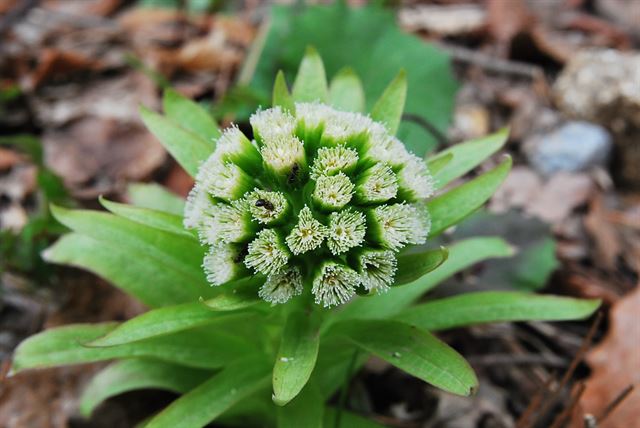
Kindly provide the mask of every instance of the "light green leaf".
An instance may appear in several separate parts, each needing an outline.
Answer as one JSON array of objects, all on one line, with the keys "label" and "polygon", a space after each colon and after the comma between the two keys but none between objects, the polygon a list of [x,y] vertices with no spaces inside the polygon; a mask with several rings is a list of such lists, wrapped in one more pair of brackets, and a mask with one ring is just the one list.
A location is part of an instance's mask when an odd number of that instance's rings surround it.
[{"label": "light green leaf", "polygon": [[434,177],[450,163],[453,159],[453,153],[446,153],[448,154],[427,159],[426,164],[427,162],[427,167],[429,171]]},{"label": "light green leaf", "polygon": [[235,404],[244,400],[268,384],[269,374],[269,366],[262,357],[249,357],[235,362],[202,384],[176,400],[149,421],[144,428],[187,428],[202,427],[214,420]]},{"label": "light green leaf", "polygon": [[315,366],[318,352],[319,342],[318,328],[315,321],[311,319],[309,314],[296,311],[291,313],[285,325],[279,349],[273,371],[273,400],[277,405],[282,406],[286,404],[300,392],[307,382]]},{"label": "light green leaf", "polygon": [[453,349],[426,331],[422,331],[408,324],[395,321],[383,320],[350,320],[335,325],[332,329],[332,334],[339,335],[344,335],[364,350],[373,354],[412,375],[439,388],[452,393],[465,396],[471,394],[477,386],[478,381],[473,371],[466,361]]},{"label": "light green leaf", "polygon": [[184,275],[183,283],[190,284],[183,286],[196,287],[202,290],[203,285],[209,290],[201,265],[204,254],[204,250],[197,241],[192,238],[149,227],[114,215],[96,211],[84,210],[70,210],[52,205],[51,210],[55,218],[61,223],[74,231],[105,243],[120,246],[124,249],[130,249],[153,258],[157,261],[158,274],[162,274],[162,270],[167,267],[183,273]]},{"label": "light green leaf", "polygon": [[501,164],[488,172],[470,181],[432,199],[427,204],[427,209],[431,218],[431,226],[430,237],[434,237],[441,233],[449,227],[461,221],[482,206],[493,194],[504,180],[511,169],[512,161],[508,156]]},{"label": "light green leaf", "polygon": [[117,362],[108,366],[93,377],[83,393],[80,404],[80,413],[87,418],[99,404],[111,397],[130,391],[142,389],[161,389],[183,394],[192,389],[211,376],[211,371],[190,368],[151,359],[132,359]]},{"label": "light green leaf", "polygon": [[110,201],[100,195],[99,202],[109,211],[116,215],[150,227],[186,236],[197,241],[197,238],[190,232],[183,228],[182,217],[162,211],[138,207],[133,205],[124,204]]},{"label": "light green leaf", "polygon": [[128,195],[132,204],[141,207],[161,211],[180,216],[182,216],[184,211],[185,200],[162,186],[155,183],[130,183],[127,188]]},{"label": "light green leaf", "polygon": [[543,320],[554,321],[581,319],[588,317],[599,307],[601,301],[595,300],[587,300],[553,296],[547,296],[516,292],[488,292],[467,293],[457,296],[440,299],[408,308],[396,316],[397,320],[431,331],[440,330],[484,323]]},{"label": "light green leaf", "polygon": [[432,171],[437,188],[442,188],[455,179],[462,176],[480,164],[489,157],[503,147],[508,139],[509,133],[508,128],[504,128],[495,133],[481,138],[458,144],[440,152],[434,156],[428,159],[428,163],[434,163],[452,154],[454,158],[443,168],[436,173]]},{"label": "light green leaf", "polygon": [[332,80],[330,85],[329,94],[330,104],[337,109],[344,111],[363,112],[365,107],[365,96],[361,81],[355,72],[350,68],[344,68],[337,73]]},{"label": "light green leaf", "polygon": [[118,323],[103,323],[99,324],[75,324],[47,330],[28,338],[19,345],[14,354],[12,371],[16,371],[32,368],[41,368],[109,360],[120,358],[149,357],[190,367],[211,369],[221,367],[245,354],[258,352],[253,345],[230,334],[204,329],[196,329],[185,332],[154,338],[130,344],[105,348],[89,347],[82,345],[104,335],[116,327]]},{"label": "light green leaf", "polygon": [[196,176],[199,165],[203,162],[210,156],[214,149],[214,145],[213,141],[207,141],[196,134],[183,128],[169,119],[158,114],[142,106],[140,112],[143,121],[152,134],[157,138],[174,158],[192,177]]},{"label": "light green leaf", "polygon": [[170,120],[189,131],[193,132],[205,141],[211,141],[217,139],[220,135],[220,131],[218,125],[209,113],[199,104],[185,97],[172,89],[168,89],[164,91],[163,102],[163,107],[166,115]]},{"label": "light green leaf", "polygon": [[328,98],[328,91],[325,71],[322,59],[316,50],[312,47],[308,47],[300,65],[293,87],[293,97],[296,102],[310,102],[317,101],[326,102]]},{"label": "light green leaf", "polygon": [[407,92],[407,79],[405,70],[401,70],[395,78],[390,83],[374,105],[371,111],[371,117],[375,120],[384,123],[391,134],[395,135],[398,129],[402,116],[405,104]]},{"label": "light green leaf", "polygon": [[399,254],[398,258],[397,271],[394,285],[402,285],[418,279],[424,275],[438,268],[441,264],[445,262],[448,256],[448,251],[444,246],[436,250],[409,251]]},{"label": "light green leaf", "polygon": [[134,248],[119,245],[114,242],[102,242],[75,232],[62,236],[54,245],[43,251],[42,258],[51,263],[63,264],[85,269],[94,273],[113,283],[117,287],[151,307],[156,307],[196,301],[201,296],[211,296],[217,291],[204,284],[200,285],[186,280],[182,271],[165,266],[155,258]]},{"label": "light green leaf", "polygon": [[312,384],[308,384],[297,397],[285,406],[277,408],[277,428],[323,428],[324,406],[324,400],[316,387]]},{"label": "light green leaf", "polygon": [[[352,412],[343,409],[341,411],[340,424],[340,428],[385,428],[385,426]],[[339,410],[332,407],[327,407],[325,410],[324,425],[325,428],[335,428],[336,415]]]},{"label": "light green leaf", "polygon": [[283,72],[279,71],[276,77],[274,84],[272,98],[272,106],[279,106],[286,110],[293,111],[294,109],[294,103],[291,95],[287,86],[286,80]]},{"label": "light green leaf", "polygon": [[[329,321],[343,320],[356,318],[361,319],[380,319],[392,316],[408,306],[414,301],[446,279],[478,262],[491,258],[502,257],[507,257],[513,254],[513,249],[502,239],[490,237],[463,240],[449,247],[449,257],[440,267],[417,280],[401,287],[393,287],[387,294],[377,296],[357,298],[346,306],[339,312],[335,312]],[[325,323],[323,331],[331,324]],[[393,302],[392,306],[389,302]]]},{"label": "light green leaf", "polygon": [[243,322],[247,322],[248,313],[228,312],[215,312],[198,302],[154,309],[122,323],[106,335],[86,344],[92,347],[107,347],[121,345],[155,337],[174,333],[206,325],[213,329],[221,326],[213,327],[212,324]]}]

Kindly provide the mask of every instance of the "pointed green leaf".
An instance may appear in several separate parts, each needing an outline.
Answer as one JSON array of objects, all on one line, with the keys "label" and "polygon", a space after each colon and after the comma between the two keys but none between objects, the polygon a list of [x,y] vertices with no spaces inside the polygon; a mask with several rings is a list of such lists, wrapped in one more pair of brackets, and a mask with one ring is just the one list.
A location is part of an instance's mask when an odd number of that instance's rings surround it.
[{"label": "pointed green leaf", "polygon": [[293,87],[293,99],[297,102],[311,102],[315,101],[326,102],[328,98],[328,92],[326,76],[324,66],[321,58],[317,51],[312,47],[308,47],[300,65]]},{"label": "pointed green leaf", "polygon": [[80,413],[87,418],[99,404],[110,398],[129,391],[144,389],[161,389],[183,394],[195,387],[211,376],[211,371],[190,368],[151,359],[134,359],[120,361],[108,366],[93,377],[83,392],[80,404]]},{"label": "pointed green leaf", "polygon": [[186,281],[183,272],[164,265],[155,258],[136,249],[114,243],[101,242],[87,236],[75,233],[71,233],[62,237],[53,245],[44,251],[42,255],[43,259],[51,263],[63,264],[85,269],[94,273],[113,283],[117,287],[151,307],[156,307],[196,301],[200,296],[210,296],[216,292],[205,284],[200,285]]},{"label": "pointed green leaf", "polygon": [[277,407],[277,428],[323,428],[324,406],[324,400],[316,387],[312,384],[308,384],[298,396],[285,406]]},{"label": "pointed green leaf", "polygon": [[191,232],[186,230],[182,223],[182,217],[162,211],[138,207],[133,205],[124,204],[110,201],[101,196],[99,198],[101,205],[111,212],[116,215],[150,227],[185,236],[195,240],[198,240]]},{"label": "pointed green leaf", "polygon": [[[504,240],[493,237],[484,237],[461,241],[449,247],[449,255],[447,259],[439,268],[411,283],[400,287],[394,287],[386,294],[375,296],[358,298],[344,307],[341,311],[332,313],[331,321],[351,319],[378,319],[390,317],[396,314],[446,279],[467,268],[479,262],[490,258],[507,257],[513,254],[513,249]],[[323,331],[328,327],[329,323],[325,323]],[[393,302],[392,306],[389,302]]]},{"label": "pointed green leaf", "polygon": [[182,127],[192,132],[206,141],[216,140],[220,135],[220,131],[218,125],[210,114],[200,105],[196,102],[185,97],[173,89],[168,89],[164,91],[163,102],[163,106],[165,113],[170,120]]},{"label": "pointed green leaf", "polygon": [[30,337],[19,345],[14,354],[12,370],[17,371],[32,368],[41,368],[109,360],[121,358],[147,357],[191,367],[202,368],[219,368],[244,355],[257,352],[255,346],[230,334],[204,329],[196,329],[185,332],[154,338],[130,344],[104,348],[89,347],[82,345],[104,335],[116,327],[118,323],[102,323],[100,324],[75,324],[47,330]]},{"label": "pointed green leaf", "polygon": [[[212,328],[221,328],[218,324],[223,323],[246,322],[249,313],[227,312],[215,312],[208,309],[199,302],[185,304],[154,309],[124,322],[104,336],[86,344],[92,347],[107,347],[121,345],[155,337],[174,333],[206,325]],[[211,325],[216,323],[217,327]]]},{"label": "pointed green leaf", "polygon": [[205,426],[229,409],[235,404],[244,400],[268,384],[269,374],[269,367],[261,357],[250,357],[235,362],[202,384],[176,400],[154,417],[146,424],[144,428],[188,428]]},{"label": "pointed green leaf", "polygon": [[437,162],[447,156],[453,155],[453,159],[443,168],[437,172],[433,172],[436,185],[437,188],[442,188],[455,179],[462,176],[480,164],[505,145],[508,139],[509,133],[508,128],[504,128],[499,131],[490,135],[477,139],[457,144],[443,151],[428,159],[429,163]]},{"label": "pointed green leaf", "polygon": [[141,207],[161,211],[180,216],[183,216],[185,200],[162,186],[155,183],[131,183],[127,188],[128,195],[132,204]]},{"label": "pointed green leaf", "polygon": [[466,293],[461,295],[432,301],[409,308],[397,315],[396,319],[416,326],[420,328],[432,331],[485,323],[544,320],[549,321],[558,321],[580,319],[590,316],[600,305],[600,301],[569,298],[554,296],[537,295],[528,293],[491,291],[487,292]]},{"label": "pointed green leaf", "polygon": [[407,78],[405,70],[401,70],[395,78],[391,82],[374,105],[371,111],[371,117],[375,120],[384,123],[391,134],[395,135],[399,127],[406,100],[407,90]]},{"label": "pointed green leaf", "polygon": [[206,300],[202,299],[202,304],[210,310],[222,312],[231,311],[248,308],[258,304],[265,304],[264,300],[260,299],[257,292],[259,286],[264,283],[264,277],[258,276],[253,276],[248,278],[239,280],[225,285],[223,292],[211,299]]},{"label": "pointed green leaf", "polygon": [[512,162],[509,156],[502,163],[490,171],[470,181],[432,199],[427,204],[427,209],[431,218],[431,226],[430,237],[437,236],[449,227],[461,221],[482,206],[493,194],[505,179],[511,168]]},{"label": "pointed green leaf", "polygon": [[439,172],[443,170],[453,159],[453,153],[447,153],[443,155],[427,159],[426,164],[427,162],[427,167],[432,176],[437,176]]},{"label": "pointed green leaf", "polygon": [[418,279],[424,275],[438,268],[441,264],[445,262],[448,256],[448,251],[444,246],[439,249],[434,250],[410,251],[404,252],[399,255],[397,259],[398,260],[396,277],[394,283],[396,286],[408,283]]},{"label": "pointed green leaf", "polygon": [[276,77],[274,84],[272,96],[272,106],[279,106],[286,110],[293,111],[294,109],[294,103],[291,95],[287,86],[286,80],[283,72],[279,71]]},{"label": "pointed green leaf", "polygon": [[207,141],[196,134],[182,127],[169,119],[158,114],[142,106],[140,112],[143,121],[152,134],[161,142],[166,149],[174,158],[192,177],[196,176],[199,165],[207,159],[211,154],[215,147],[213,141]]},{"label": "pointed green leaf", "polygon": [[281,406],[286,404],[300,392],[307,382],[315,366],[318,352],[319,342],[318,328],[314,320],[306,313],[296,311],[291,313],[286,322],[273,371],[273,400],[276,404]]},{"label": "pointed green leaf", "polygon": [[439,388],[452,393],[465,396],[471,394],[477,386],[478,381],[473,371],[467,362],[453,349],[426,331],[422,331],[411,325],[395,321],[381,320],[349,320],[333,326],[334,334],[344,335],[364,350],[373,354],[412,375]]},{"label": "pointed green leaf", "polygon": [[330,104],[337,109],[342,111],[363,112],[365,108],[365,96],[362,84],[356,73],[350,68],[344,68],[335,75],[330,84],[329,95]]},{"label": "pointed green leaf", "polygon": [[197,241],[192,238],[149,227],[114,215],[96,211],[84,210],[69,210],[56,206],[52,206],[51,211],[55,218],[61,223],[74,231],[102,242],[127,248],[152,257],[158,261],[157,269],[160,275],[165,267],[169,267],[181,272],[185,275],[183,282],[189,283],[191,287],[207,285],[206,279],[201,267],[202,260],[204,256],[204,250]]}]

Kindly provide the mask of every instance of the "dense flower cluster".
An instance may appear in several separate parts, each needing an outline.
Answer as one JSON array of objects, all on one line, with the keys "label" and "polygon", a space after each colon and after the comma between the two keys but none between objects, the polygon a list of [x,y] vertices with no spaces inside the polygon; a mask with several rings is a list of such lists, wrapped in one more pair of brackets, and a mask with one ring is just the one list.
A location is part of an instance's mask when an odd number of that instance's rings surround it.
[{"label": "dense flower cluster", "polygon": [[310,288],[317,303],[329,307],[347,302],[359,288],[367,292],[385,292],[393,282],[397,264],[396,253],[406,245],[425,243],[430,227],[429,218],[423,203],[433,192],[432,179],[423,160],[407,151],[401,141],[389,134],[384,125],[358,113],[342,112],[320,103],[296,103],[294,113],[277,107],[257,112],[250,119],[254,137],[252,142],[236,127],[228,128],[218,140],[215,152],[201,166],[185,210],[185,227],[196,229],[202,242],[211,247],[202,264],[212,285],[219,285],[253,274],[265,275],[265,281],[258,293],[263,299],[274,304],[284,302]]}]

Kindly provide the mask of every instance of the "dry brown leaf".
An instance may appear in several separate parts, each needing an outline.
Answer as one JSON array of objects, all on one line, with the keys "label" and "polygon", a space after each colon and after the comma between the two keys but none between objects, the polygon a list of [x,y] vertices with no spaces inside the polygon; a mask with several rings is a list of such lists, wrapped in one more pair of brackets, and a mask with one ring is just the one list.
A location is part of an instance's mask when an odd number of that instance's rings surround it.
[{"label": "dry brown leaf", "polygon": [[617,260],[622,251],[622,244],[618,233],[614,225],[607,219],[607,212],[603,206],[602,196],[598,195],[592,199],[589,212],[584,220],[585,227],[593,240],[595,248],[593,250],[594,255],[593,260],[595,264],[604,268],[614,270],[617,268]]},{"label": "dry brown leaf", "polygon": [[501,44],[507,46],[517,34],[527,31],[534,22],[534,17],[529,10],[524,0],[488,0],[487,4],[488,16],[488,28],[491,35]]},{"label": "dry brown leaf", "polygon": [[106,194],[123,190],[126,182],[130,180],[142,180],[163,163],[166,157],[166,152],[153,136],[141,125],[134,123],[126,123],[108,119],[86,117],[60,129],[46,132],[43,137],[46,163],[52,170],[63,178],[66,186],[70,189],[73,195],[79,198],[94,198],[102,194]]},{"label": "dry brown leaf", "polygon": [[536,216],[550,223],[557,223],[568,217],[574,209],[587,203],[594,187],[592,180],[587,174],[577,173],[567,173],[563,172],[555,175],[545,184],[539,196],[530,202],[527,207],[527,212],[532,215]]},{"label": "dry brown leaf", "polygon": [[0,171],[6,170],[21,162],[24,159],[18,153],[12,150],[0,147]]},{"label": "dry brown leaf", "polygon": [[581,428],[585,425],[582,420],[582,414],[601,415],[604,409],[626,388],[630,385],[637,386],[603,423],[599,424],[597,428],[632,428],[640,426],[640,315],[638,311],[640,307],[640,286],[613,305],[610,314],[610,328],[604,340],[587,354],[586,360],[592,369],[592,373],[586,383],[586,389],[581,398],[571,428]]}]

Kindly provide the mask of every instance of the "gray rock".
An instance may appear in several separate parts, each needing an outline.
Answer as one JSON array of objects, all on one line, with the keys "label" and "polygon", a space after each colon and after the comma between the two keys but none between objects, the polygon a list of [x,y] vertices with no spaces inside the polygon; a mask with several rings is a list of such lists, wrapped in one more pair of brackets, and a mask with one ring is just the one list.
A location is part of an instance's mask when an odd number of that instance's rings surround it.
[{"label": "gray rock", "polygon": [[612,148],[612,138],[605,128],[588,122],[574,121],[567,123],[558,129],[548,134],[531,139],[525,143],[525,151],[531,165],[542,175],[549,176],[561,171],[568,172],[584,171],[596,166],[605,166],[609,158]]}]

